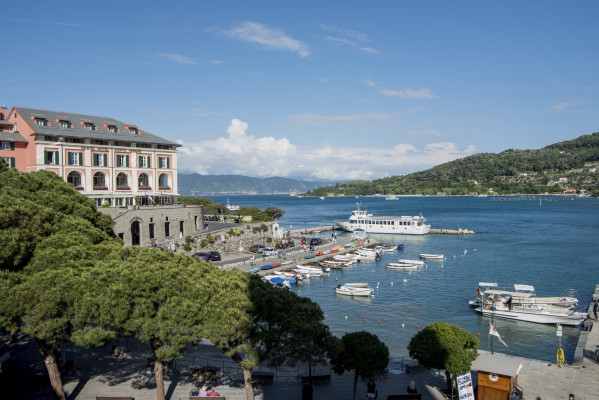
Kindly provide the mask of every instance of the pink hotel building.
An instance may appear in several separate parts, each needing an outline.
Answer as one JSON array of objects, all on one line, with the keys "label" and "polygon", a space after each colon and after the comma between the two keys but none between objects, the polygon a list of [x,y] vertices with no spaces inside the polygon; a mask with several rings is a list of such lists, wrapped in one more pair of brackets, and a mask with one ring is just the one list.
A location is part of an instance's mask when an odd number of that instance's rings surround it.
[{"label": "pink hotel building", "polygon": [[136,125],[124,123],[112,118],[18,107],[14,107],[9,111],[4,105],[0,110],[0,157],[11,167],[24,172],[43,170],[53,171],[82,193],[95,200],[97,207],[106,203],[114,207],[141,205],[175,204],[177,197],[177,149],[180,145],[161,138],[140,129]]}]

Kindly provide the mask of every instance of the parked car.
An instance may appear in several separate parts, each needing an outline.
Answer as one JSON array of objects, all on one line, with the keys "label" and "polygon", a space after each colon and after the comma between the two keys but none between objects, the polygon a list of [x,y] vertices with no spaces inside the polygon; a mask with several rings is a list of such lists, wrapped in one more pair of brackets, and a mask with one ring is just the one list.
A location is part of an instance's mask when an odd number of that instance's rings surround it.
[{"label": "parked car", "polygon": [[221,261],[221,256],[219,252],[215,251],[211,251],[209,254],[210,261]]},{"label": "parked car", "polygon": [[199,259],[201,260],[208,261],[210,260],[210,259],[209,255],[205,252],[199,252],[194,254],[191,256]]},{"label": "parked car", "polygon": [[257,253],[262,253],[263,250],[265,246],[264,245],[254,244],[256,245],[252,245],[249,249],[250,252]]},{"label": "parked car", "polygon": [[313,238],[310,240],[310,244],[311,246],[314,245],[321,245],[323,242],[321,238]]},{"label": "parked car", "polygon": [[273,247],[265,247],[262,252],[263,256],[277,255],[279,253],[277,249]]},{"label": "parked car", "polygon": [[279,249],[284,249],[292,247],[295,247],[295,245],[293,241],[284,241],[286,242],[278,243],[274,246]]}]

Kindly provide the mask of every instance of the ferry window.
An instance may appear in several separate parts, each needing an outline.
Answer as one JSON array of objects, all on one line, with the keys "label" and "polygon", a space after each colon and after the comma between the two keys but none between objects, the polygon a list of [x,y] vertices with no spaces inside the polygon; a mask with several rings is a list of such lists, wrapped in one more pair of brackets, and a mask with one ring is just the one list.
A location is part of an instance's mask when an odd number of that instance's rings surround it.
[{"label": "ferry window", "polygon": [[391,221],[391,225],[395,225],[395,221]]}]

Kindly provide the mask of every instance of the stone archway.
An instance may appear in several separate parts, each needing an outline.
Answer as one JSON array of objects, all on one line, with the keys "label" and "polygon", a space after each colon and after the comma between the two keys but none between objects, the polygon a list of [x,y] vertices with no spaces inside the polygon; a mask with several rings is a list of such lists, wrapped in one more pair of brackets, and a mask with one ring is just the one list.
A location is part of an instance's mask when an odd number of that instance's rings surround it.
[{"label": "stone archway", "polygon": [[139,221],[136,220],[131,223],[131,242],[132,246],[136,246],[140,245],[141,233],[141,226]]}]

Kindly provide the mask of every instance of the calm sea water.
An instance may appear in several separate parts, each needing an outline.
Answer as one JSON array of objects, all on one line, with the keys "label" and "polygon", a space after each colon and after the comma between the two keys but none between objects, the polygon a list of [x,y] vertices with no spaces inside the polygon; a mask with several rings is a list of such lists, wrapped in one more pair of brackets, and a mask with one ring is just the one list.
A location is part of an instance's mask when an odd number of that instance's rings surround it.
[{"label": "calm sea water", "polygon": [[[298,229],[329,225],[335,220],[345,220],[360,200],[363,208],[376,215],[424,215],[433,228],[455,228],[459,220],[460,227],[475,231],[477,235],[459,236],[427,235],[421,236],[372,235],[375,239],[387,243],[405,243],[405,250],[386,254],[379,262],[362,262],[345,271],[333,271],[329,276],[292,288],[300,295],[311,298],[319,304],[326,315],[326,322],[335,335],[362,330],[376,334],[389,347],[392,357],[408,356],[407,344],[418,330],[436,321],[444,321],[458,325],[480,337],[480,349],[489,349],[489,320],[477,314],[468,305],[468,300],[474,298],[478,282],[497,282],[501,285],[526,284],[533,285],[538,296],[556,296],[568,289],[575,289],[581,304],[586,310],[595,286],[599,281],[599,255],[596,249],[596,236],[599,231],[599,200],[544,197],[503,197],[499,198],[453,197],[401,197],[396,201],[388,201],[383,198],[296,198],[280,195],[264,196],[229,196],[231,204],[264,208],[275,205],[287,212],[279,222],[283,229]],[[509,347],[496,343],[495,351],[554,362],[559,344],[555,326],[496,319],[495,325]],[[385,263],[402,258],[418,258],[419,253],[443,253],[446,261],[429,261],[426,267],[416,272],[387,270]],[[375,289],[373,298],[356,299],[335,295],[334,287],[343,282],[367,282]],[[571,361],[579,334],[578,328],[564,327],[562,344],[567,360]],[[216,201],[226,203],[227,197],[213,196]]]}]

